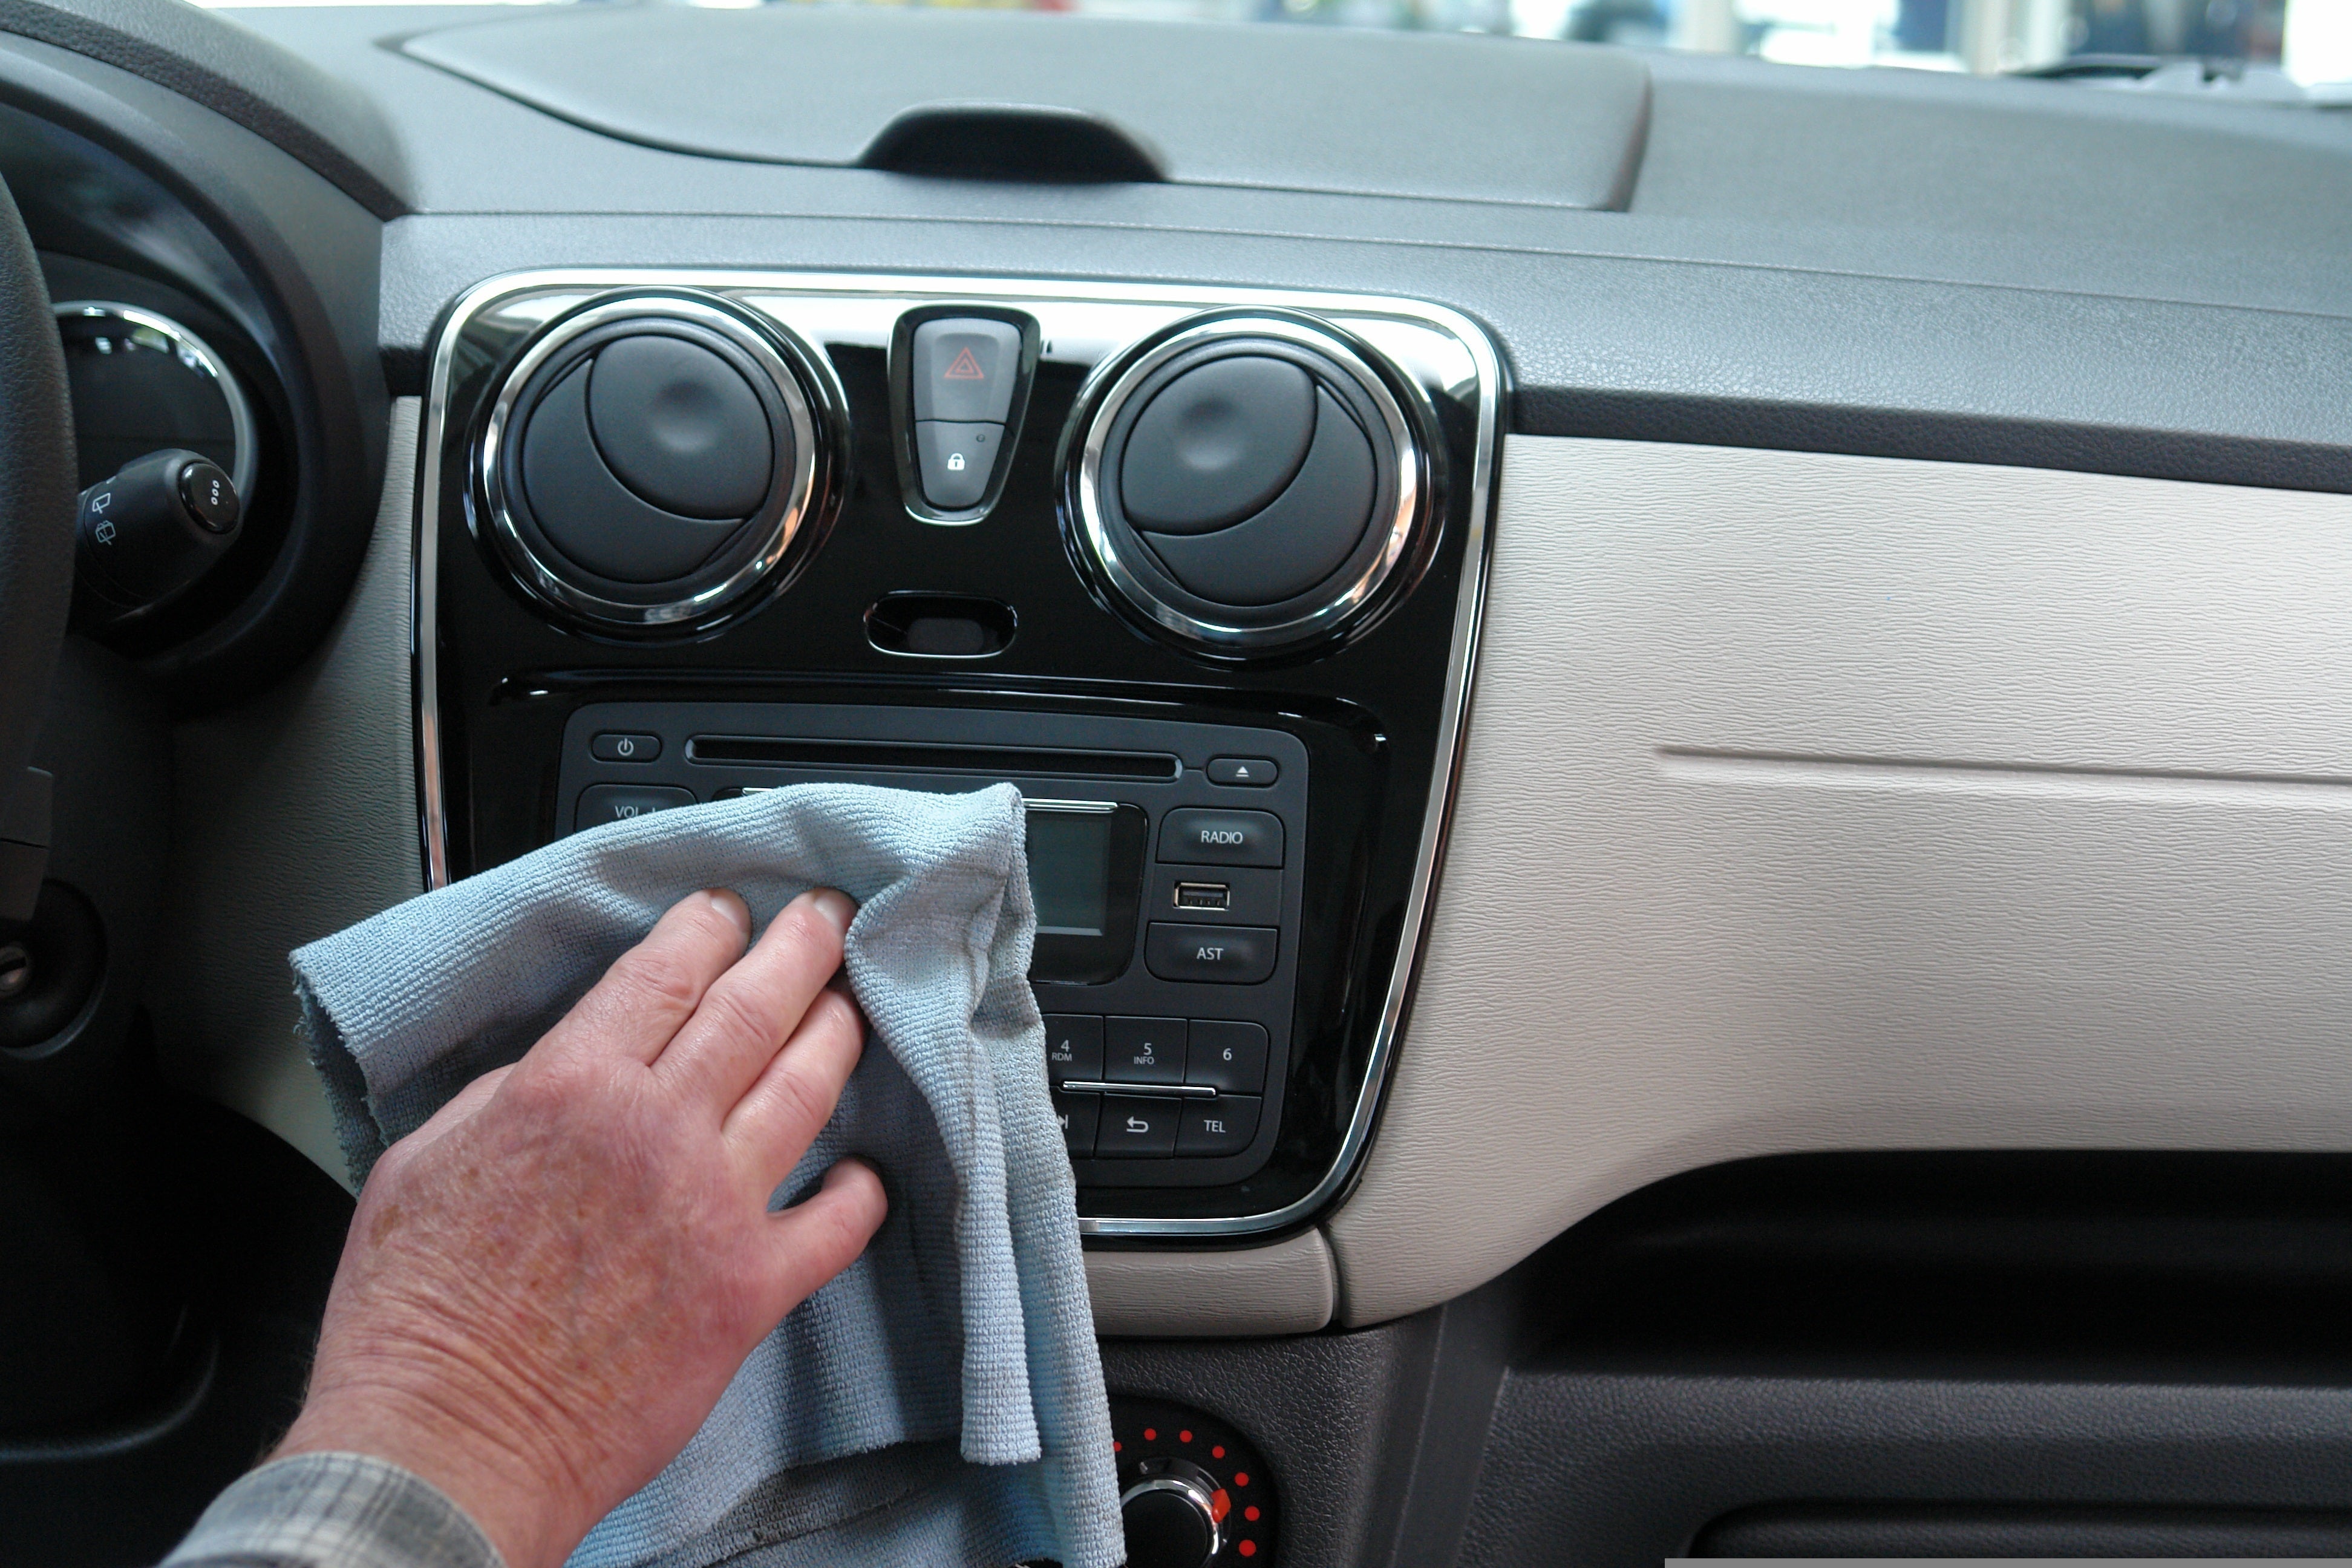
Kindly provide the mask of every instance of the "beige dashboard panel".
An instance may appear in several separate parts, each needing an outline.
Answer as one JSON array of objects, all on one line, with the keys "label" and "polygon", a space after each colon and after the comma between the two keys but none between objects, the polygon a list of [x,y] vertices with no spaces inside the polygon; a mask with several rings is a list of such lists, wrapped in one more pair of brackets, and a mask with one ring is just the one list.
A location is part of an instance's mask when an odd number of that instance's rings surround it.
[{"label": "beige dashboard panel", "polygon": [[420,399],[400,398],[391,407],[384,489],[358,583],[324,646],[278,684],[247,702],[180,725],[174,734],[173,865],[166,929],[175,931],[149,991],[163,1066],[174,1079],[232,1107],[278,1134],[339,1181],[349,1181],[323,1091],[299,1045],[289,952],[421,892],[409,672],[413,501]]},{"label": "beige dashboard panel", "polygon": [[1093,1250],[1086,1255],[1087,1282],[1097,1331],[1105,1336],[1175,1337],[1242,1337],[1307,1333],[1327,1327],[1335,1313],[1336,1279],[1329,1248],[1321,1232],[1310,1230],[1282,1242],[1256,1248],[1212,1251]]},{"label": "beige dashboard panel", "polygon": [[2352,1148],[2352,498],[1989,467],[1573,439],[1508,442],[1469,751],[1431,944],[1382,1120],[1359,1192],[1330,1224],[1346,1323],[1372,1323],[1444,1300],[1490,1278],[1614,1197],[1672,1173],[1743,1156],[1802,1150],[2000,1147]]}]

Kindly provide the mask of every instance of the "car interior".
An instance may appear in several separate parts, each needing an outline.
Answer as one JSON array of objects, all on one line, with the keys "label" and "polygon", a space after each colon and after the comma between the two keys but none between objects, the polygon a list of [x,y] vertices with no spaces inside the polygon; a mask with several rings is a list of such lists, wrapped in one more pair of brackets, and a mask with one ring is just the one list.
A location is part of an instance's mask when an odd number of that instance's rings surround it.
[{"label": "car interior", "polygon": [[2352,20],[2327,0],[1115,0],[1064,5],[188,5],[180,0],[0,0],[0,1562],[24,1568],[152,1564],[290,1422],[354,1198],[286,967],[290,949],[583,829],[805,782],[1023,793],[1049,1079],[1071,1159],[1134,1564],[1627,1568],[1680,1557],[2352,1557]]}]

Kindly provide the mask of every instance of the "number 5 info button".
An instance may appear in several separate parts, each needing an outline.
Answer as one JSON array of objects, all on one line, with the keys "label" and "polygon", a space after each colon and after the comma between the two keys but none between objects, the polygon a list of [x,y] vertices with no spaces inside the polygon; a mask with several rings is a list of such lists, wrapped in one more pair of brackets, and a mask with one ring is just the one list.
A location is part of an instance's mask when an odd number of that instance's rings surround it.
[{"label": "number 5 info button", "polygon": [[1255,984],[1268,979],[1276,963],[1278,932],[1271,928],[1181,924],[1155,922],[1149,927],[1146,949],[1147,965],[1152,974],[1164,980],[1222,984]]}]

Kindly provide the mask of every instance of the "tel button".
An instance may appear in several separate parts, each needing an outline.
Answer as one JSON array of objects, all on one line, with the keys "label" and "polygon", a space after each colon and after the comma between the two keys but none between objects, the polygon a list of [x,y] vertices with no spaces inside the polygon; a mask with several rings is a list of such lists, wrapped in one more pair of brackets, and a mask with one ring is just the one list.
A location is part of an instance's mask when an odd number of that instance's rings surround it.
[{"label": "tel button", "polygon": [[576,810],[575,831],[632,819],[670,808],[696,805],[696,798],[689,791],[673,786],[595,784],[582,792]]},{"label": "tel button", "polygon": [[1168,862],[1277,868],[1284,864],[1284,829],[1280,818],[1264,811],[1181,808],[1164,814],[1159,845],[1159,858]]},{"label": "tel button", "polygon": [[1262,1101],[1257,1097],[1222,1095],[1212,1100],[1189,1102],[1183,1109],[1176,1152],[1181,1155],[1210,1157],[1237,1154],[1247,1149],[1257,1130]]},{"label": "tel button", "polygon": [[1206,774],[1212,784],[1231,786],[1257,787],[1270,786],[1278,781],[1279,773],[1278,764],[1273,759],[1252,757],[1217,757],[1207,763]]},{"label": "tel button", "polygon": [[598,734],[592,739],[591,752],[595,761],[648,763],[658,759],[662,751],[662,741],[657,735],[639,733],[607,732]]},{"label": "tel button", "polygon": [[1173,1152],[1178,1131],[1179,1101],[1165,1099],[1105,1096],[1094,1151],[1097,1158],[1168,1156]]},{"label": "tel button", "polygon": [[1152,974],[1163,980],[1219,984],[1256,984],[1268,978],[1276,966],[1278,931],[1271,928],[1181,924],[1153,922],[1149,929],[1146,946],[1146,964]]}]

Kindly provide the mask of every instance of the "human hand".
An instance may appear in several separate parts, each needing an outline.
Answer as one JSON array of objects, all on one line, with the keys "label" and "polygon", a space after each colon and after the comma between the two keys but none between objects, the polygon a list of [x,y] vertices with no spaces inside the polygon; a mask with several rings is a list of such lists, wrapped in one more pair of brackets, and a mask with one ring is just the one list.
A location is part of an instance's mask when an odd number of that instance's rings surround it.
[{"label": "human hand", "polygon": [[652,1479],[691,1437],[750,1351],[795,1306],[858,1256],[886,1212],[880,1180],[861,1162],[842,1161],[807,1201],[772,1215],[765,1205],[826,1121],[861,1051],[864,1020],[836,976],[854,904],[825,889],[793,900],[747,954],[750,913],[732,891],[698,892],[679,902],[518,1064],[483,1076],[378,1161],[362,1192],[328,1302],[306,1404],[277,1455],[338,1449],[396,1462],[440,1488],[473,1518],[512,1568],[554,1568],[605,1512]]}]

